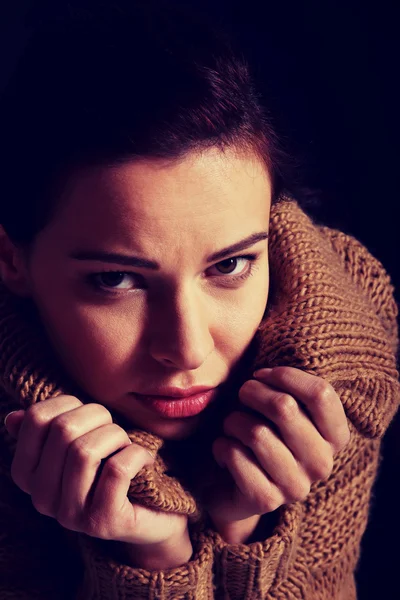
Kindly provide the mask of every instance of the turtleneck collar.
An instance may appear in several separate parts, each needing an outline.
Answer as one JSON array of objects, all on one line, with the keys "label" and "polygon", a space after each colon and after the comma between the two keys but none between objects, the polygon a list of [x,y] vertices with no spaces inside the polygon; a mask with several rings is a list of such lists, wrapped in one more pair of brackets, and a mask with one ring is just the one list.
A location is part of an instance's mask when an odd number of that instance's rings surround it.
[{"label": "turtleneck collar", "polygon": [[[226,401],[213,420],[214,425],[186,442],[191,473],[185,472],[185,464],[174,459],[173,444],[167,444],[160,438],[148,432],[130,427],[116,415],[114,420],[126,430],[131,440],[151,450],[157,456],[154,465],[143,469],[132,481],[128,495],[131,500],[161,510],[186,513],[195,521],[201,516],[201,491],[197,486],[199,481],[212,481],[218,468],[211,455],[211,440],[221,426],[223,417],[239,405],[237,391],[246,378],[250,378],[253,370],[260,367],[291,366],[325,378],[341,393],[344,406],[355,427],[371,438],[387,425],[381,419],[382,403],[393,403],[389,383],[398,377],[393,351],[398,342],[397,331],[394,327],[396,309],[391,294],[392,287],[389,278],[376,260],[354,238],[314,223],[292,198],[283,197],[271,207],[269,239],[270,292],[266,312],[246,355],[241,373],[226,393]],[[56,361],[35,311],[28,300],[17,299],[0,283],[0,386],[22,409],[61,393],[76,394],[74,386]],[[301,516],[300,505],[281,506],[279,523],[276,530],[285,541],[284,554],[293,552],[293,541]],[[378,385],[381,399],[368,414],[362,406],[363,390],[367,393],[370,385]],[[360,383],[359,405],[353,407],[352,398],[346,392],[346,384],[356,381]]]}]

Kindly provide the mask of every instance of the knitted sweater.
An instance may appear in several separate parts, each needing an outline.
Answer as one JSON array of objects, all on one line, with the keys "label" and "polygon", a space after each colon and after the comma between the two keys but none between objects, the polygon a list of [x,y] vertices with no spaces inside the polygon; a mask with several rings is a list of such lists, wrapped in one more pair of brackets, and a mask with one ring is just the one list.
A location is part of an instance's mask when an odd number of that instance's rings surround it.
[{"label": "knitted sweater", "polygon": [[[381,459],[380,448],[383,435],[396,412],[400,399],[399,375],[396,364],[398,345],[397,310],[390,278],[380,262],[354,237],[314,222],[292,198],[284,197],[271,210],[269,252],[271,287],[266,313],[256,334],[248,372],[242,374],[244,382],[258,367],[288,365],[322,377],[332,384],[343,404],[351,433],[351,442],[335,456],[333,471],[327,479],[314,483],[306,500],[285,505],[274,511],[274,524],[260,540],[247,544],[227,544],[211,525],[201,504],[203,482],[211,483],[214,466],[209,449],[210,439],[174,443],[186,451],[174,452],[165,441],[143,430],[125,428],[131,439],[156,453],[155,464],[144,468],[132,481],[128,495],[131,501],[161,510],[188,514],[194,551],[189,563],[169,570],[151,571],[126,565],[118,553],[118,544],[64,529],[56,520],[36,512],[29,495],[21,491],[11,479],[10,468],[16,443],[4,428],[3,419],[8,412],[62,393],[71,393],[68,380],[55,361],[39,323],[26,301],[15,298],[1,285],[0,294],[0,599],[81,600],[175,599],[190,600],[248,600],[252,599],[355,600],[356,594],[354,575],[360,555],[362,537],[367,525],[373,485]],[[189,458],[186,463],[178,460],[181,455]]]}]

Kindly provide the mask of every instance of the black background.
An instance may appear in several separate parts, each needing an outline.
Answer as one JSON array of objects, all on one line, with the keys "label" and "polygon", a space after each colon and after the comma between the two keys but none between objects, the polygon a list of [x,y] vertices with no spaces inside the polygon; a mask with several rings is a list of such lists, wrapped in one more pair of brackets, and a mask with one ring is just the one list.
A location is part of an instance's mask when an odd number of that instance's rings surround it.
[{"label": "black background", "polygon": [[[364,2],[323,0],[283,1],[271,3],[252,0],[191,0],[193,4],[229,27],[240,39],[245,54],[260,74],[263,92],[276,117],[280,130],[291,139],[306,161],[308,184],[321,190],[321,206],[307,209],[323,222],[355,236],[383,263],[395,287],[396,300],[400,302],[399,186],[399,118],[400,96],[398,90],[400,47],[395,1],[368,4]],[[400,446],[400,415],[396,416],[383,441],[383,460],[374,489],[369,526],[362,540],[362,555],[356,575],[359,600],[400,598],[398,579],[400,528],[399,510]],[[0,86],[4,85],[23,47],[28,31],[22,21],[23,14],[34,2],[26,0],[2,0],[0,7]]]}]

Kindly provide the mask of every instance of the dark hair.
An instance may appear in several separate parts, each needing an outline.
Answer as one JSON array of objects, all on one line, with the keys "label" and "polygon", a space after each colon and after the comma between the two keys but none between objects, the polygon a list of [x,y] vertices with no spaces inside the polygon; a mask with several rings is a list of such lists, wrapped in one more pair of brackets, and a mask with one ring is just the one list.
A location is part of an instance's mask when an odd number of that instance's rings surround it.
[{"label": "dark hair", "polygon": [[64,176],[74,167],[95,164],[113,164],[128,159],[157,158],[171,160],[183,158],[187,153],[214,147],[221,149],[231,148],[253,154],[264,163],[270,176],[273,190],[272,202],[278,202],[282,192],[294,193],[296,163],[280,142],[252,78],[249,65],[241,52],[234,49],[234,41],[226,32],[213,26],[201,15],[181,6],[147,0],[132,2],[130,11],[94,10],[48,20],[36,28],[0,100],[1,194],[0,223],[15,244],[29,245],[37,234],[49,221],[56,204],[55,200]]}]

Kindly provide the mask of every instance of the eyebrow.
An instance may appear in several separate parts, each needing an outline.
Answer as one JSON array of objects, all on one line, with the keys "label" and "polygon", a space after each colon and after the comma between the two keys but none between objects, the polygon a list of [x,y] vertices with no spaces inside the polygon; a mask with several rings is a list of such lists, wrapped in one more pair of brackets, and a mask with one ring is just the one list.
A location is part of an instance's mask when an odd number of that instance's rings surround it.
[{"label": "eyebrow", "polygon": [[[81,261],[97,261],[153,270],[160,270],[160,266],[157,262],[134,256],[130,256],[122,254],[93,250],[82,250],[73,251],[69,256],[73,259]],[[267,231],[262,231],[253,234],[225,248],[214,253],[207,257],[206,262],[208,263],[220,261],[232,254],[243,250],[251,246],[260,241],[267,239],[269,235]]]}]

